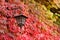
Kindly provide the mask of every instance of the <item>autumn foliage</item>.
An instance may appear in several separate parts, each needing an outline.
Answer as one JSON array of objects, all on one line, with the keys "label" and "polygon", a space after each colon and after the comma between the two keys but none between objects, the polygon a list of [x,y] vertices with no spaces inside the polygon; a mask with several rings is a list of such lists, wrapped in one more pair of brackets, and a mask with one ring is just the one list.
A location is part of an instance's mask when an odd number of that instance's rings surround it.
[{"label": "autumn foliage", "polygon": [[[28,5],[29,6],[28,4],[24,4],[24,2],[22,2],[19,0],[20,1],[14,0],[13,1],[11,0],[7,1],[9,0],[1,0],[0,3],[0,40],[60,40],[60,35],[58,31],[56,30],[59,28],[53,25],[51,26],[47,25],[45,22],[38,20],[40,19],[36,16],[38,16],[37,13],[31,11],[34,11],[30,9],[29,9]],[[16,16],[20,15],[21,14],[22,14],[26,16],[27,17],[28,17],[26,20],[25,25],[24,23],[24,27],[23,25],[21,29],[20,27],[17,23],[16,19],[13,17]],[[28,1],[29,0],[27,0],[27,1]],[[41,10],[41,12],[42,12],[42,11]],[[43,15],[43,17],[44,17],[44,16]],[[42,20],[43,20],[43,19],[42,18]]]}]

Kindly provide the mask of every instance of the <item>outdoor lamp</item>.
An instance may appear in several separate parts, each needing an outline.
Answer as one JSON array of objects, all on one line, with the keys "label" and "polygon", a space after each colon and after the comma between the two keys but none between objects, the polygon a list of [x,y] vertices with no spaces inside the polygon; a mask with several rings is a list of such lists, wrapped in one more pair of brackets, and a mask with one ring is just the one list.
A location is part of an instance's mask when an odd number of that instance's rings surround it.
[{"label": "outdoor lamp", "polygon": [[25,22],[27,18],[27,17],[23,15],[18,15],[20,16],[15,16],[17,22],[20,27],[24,26]]}]

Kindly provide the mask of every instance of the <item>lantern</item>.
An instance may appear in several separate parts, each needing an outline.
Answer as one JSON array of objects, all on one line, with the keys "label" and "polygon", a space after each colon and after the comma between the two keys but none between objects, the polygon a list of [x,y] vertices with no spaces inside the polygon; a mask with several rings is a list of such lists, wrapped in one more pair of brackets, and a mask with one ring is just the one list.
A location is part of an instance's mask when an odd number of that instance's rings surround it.
[{"label": "lantern", "polygon": [[27,17],[23,15],[18,15],[20,16],[15,16],[17,22],[20,27],[24,26],[25,22]]}]

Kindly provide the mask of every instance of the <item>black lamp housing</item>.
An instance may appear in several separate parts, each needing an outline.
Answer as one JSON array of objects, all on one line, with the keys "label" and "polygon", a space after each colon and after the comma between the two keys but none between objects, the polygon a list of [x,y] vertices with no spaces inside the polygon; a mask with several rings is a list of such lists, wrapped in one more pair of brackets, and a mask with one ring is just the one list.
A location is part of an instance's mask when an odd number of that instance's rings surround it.
[{"label": "black lamp housing", "polygon": [[24,26],[25,22],[28,17],[27,17],[23,15],[21,15],[13,17],[17,19],[16,20],[18,24],[20,27]]}]

